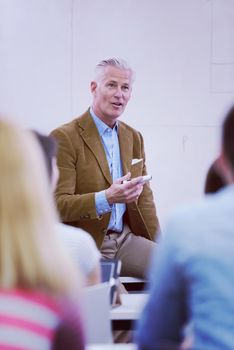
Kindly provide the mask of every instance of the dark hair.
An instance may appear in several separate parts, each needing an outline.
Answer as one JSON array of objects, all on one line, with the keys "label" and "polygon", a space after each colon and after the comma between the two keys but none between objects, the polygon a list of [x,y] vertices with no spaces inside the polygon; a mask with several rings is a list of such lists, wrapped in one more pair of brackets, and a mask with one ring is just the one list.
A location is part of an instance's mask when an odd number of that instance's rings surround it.
[{"label": "dark hair", "polygon": [[230,163],[233,173],[234,171],[234,104],[231,109],[229,111],[223,123],[222,132],[222,145],[225,155]]},{"label": "dark hair", "polygon": [[57,156],[57,141],[51,136],[47,136],[40,133],[38,131],[32,130],[33,133],[40,145],[43,153],[49,178],[51,181],[52,175],[52,159]]},{"label": "dark hair", "polygon": [[213,162],[209,168],[207,173],[205,182],[204,191],[205,194],[214,193],[216,192],[225,186],[226,184],[220,173],[217,171],[217,167],[216,162],[217,161]]}]

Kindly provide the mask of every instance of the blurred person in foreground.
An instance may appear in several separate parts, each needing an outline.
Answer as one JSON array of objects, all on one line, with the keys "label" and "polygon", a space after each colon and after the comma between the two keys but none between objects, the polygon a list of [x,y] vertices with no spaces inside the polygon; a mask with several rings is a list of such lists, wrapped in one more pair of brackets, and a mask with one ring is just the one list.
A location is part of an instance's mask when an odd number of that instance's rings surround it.
[{"label": "blurred person in foreground", "polygon": [[[93,285],[101,282],[100,257],[101,256],[91,235],[79,228],[69,226],[61,223],[57,223],[56,228],[59,236],[70,252],[75,262],[84,274],[86,285]],[[57,143],[54,137],[43,135],[37,131],[33,131],[34,134],[42,149],[46,165],[49,180],[52,190],[54,190],[58,179],[59,173],[56,163],[57,149]],[[123,331],[114,331],[113,334],[115,342],[127,342],[133,334]],[[119,293],[126,293],[125,289],[120,285],[118,285],[118,293],[117,302],[120,303]]]},{"label": "blurred person in foreground", "polygon": [[[84,274],[85,280],[85,285],[91,285],[96,284],[101,282],[100,259],[100,253],[96,246],[95,242],[90,235],[81,229],[62,224],[63,223],[57,223],[56,228],[61,239],[65,243],[75,262]],[[42,149],[46,165],[48,176],[52,192],[55,189],[59,175],[58,170],[56,163],[57,149],[57,144],[55,139],[51,136],[47,136],[40,133],[36,131],[33,132]]]},{"label": "blurred person in foreground", "polygon": [[97,66],[94,78],[90,85],[93,98],[92,106],[82,115],[70,122],[54,130],[52,134],[58,141],[58,166],[60,175],[55,194],[57,205],[62,221],[69,225],[82,228],[92,235],[104,259],[118,259],[122,261],[121,275],[144,278],[154,246],[159,227],[153,196],[149,183],[143,184],[142,176],[147,174],[143,136],[139,132],[118,119],[125,109],[131,96],[134,77],[133,72],[125,60],[114,58],[101,61]]},{"label": "blurred person in foreground", "polygon": [[233,258],[234,254],[234,105],[228,113],[224,121],[222,129],[222,148],[218,163],[227,185],[216,193],[206,196],[198,203],[180,210],[171,217],[166,226],[165,237],[161,243],[160,250],[154,258],[151,269],[150,278],[151,282],[149,299],[139,321],[136,340],[140,349],[148,350],[155,349],[178,349],[180,344],[183,340],[183,331],[186,324],[190,323],[193,340],[188,348],[198,350],[234,350],[234,338],[233,334],[234,324],[234,298],[233,294],[234,278]]},{"label": "blurred person in foreground", "polygon": [[31,133],[22,130],[7,121],[0,119],[0,246],[0,349],[36,349],[40,350],[49,349],[84,349],[84,338],[77,299],[79,298],[80,282],[78,274],[56,235],[54,223],[57,219],[56,213],[50,193],[43,156],[39,146]]}]

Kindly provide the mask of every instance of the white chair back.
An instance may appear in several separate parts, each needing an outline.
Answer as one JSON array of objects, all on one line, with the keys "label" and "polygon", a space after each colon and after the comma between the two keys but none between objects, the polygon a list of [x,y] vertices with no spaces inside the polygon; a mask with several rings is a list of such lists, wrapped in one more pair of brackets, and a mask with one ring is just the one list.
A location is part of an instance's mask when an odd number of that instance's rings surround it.
[{"label": "white chair back", "polygon": [[83,310],[85,327],[86,339],[88,344],[100,344],[111,343],[113,342],[111,329],[110,310],[110,286],[109,282],[99,284],[84,288],[83,297]]}]

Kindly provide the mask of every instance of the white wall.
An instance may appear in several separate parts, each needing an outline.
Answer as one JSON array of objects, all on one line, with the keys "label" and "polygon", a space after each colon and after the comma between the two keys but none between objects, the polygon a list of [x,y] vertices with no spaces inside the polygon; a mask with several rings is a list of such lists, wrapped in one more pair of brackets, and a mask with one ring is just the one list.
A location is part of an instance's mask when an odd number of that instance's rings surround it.
[{"label": "white wall", "polygon": [[95,64],[101,59],[112,56],[122,57],[129,61],[136,73],[136,78],[132,97],[122,119],[141,131],[145,139],[148,169],[153,176],[152,186],[154,191],[159,217],[162,223],[170,211],[178,204],[196,199],[202,194],[205,174],[210,163],[217,154],[219,146],[220,123],[227,109],[234,99],[234,0],[118,0],[32,0],[0,0],[0,106],[2,112],[7,113],[27,127],[33,127],[46,132],[78,115],[87,109],[91,101],[89,86]]}]

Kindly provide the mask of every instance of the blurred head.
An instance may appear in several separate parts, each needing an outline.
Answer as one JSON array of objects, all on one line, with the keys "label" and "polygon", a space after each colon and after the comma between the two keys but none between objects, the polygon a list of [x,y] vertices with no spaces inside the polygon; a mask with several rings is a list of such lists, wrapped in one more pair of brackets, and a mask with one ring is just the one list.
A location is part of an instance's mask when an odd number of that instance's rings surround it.
[{"label": "blurred head", "polygon": [[92,107],[96,115],[105,123],[111,127],[114,125],[117,119],[124,111],[131,96],[132,87],[133,81],[133,71],[124,60],[115,58],[111,58],[106,60],[101,61],[96,67],[96,72],[95,79],[91,83],[91,91],[93,95],[93,102]]},{"label": "blurred head", "polygon": [[52,190],[53,191],[55,190],[59,175],[59,173],[57,165],[57,143],[56,139],[51,136],[47,136],[42,134],[37,131],[33,130],[33,133],[37,140],[41,148],[44,158],[45,163],[46,165],[48,177]]},{"label": "blurred head", "polygon": [[208,170],[205,182],[204,191],[205,194],[214,193],[218,191],[223,188],[226,184],[222,176],[219,171],[217,161],[216,161],[212,163]]},{"label": "blurred head", "polygon": [[[72,271],[72,265],[56,236],[55,229],[55,224],[57,217],[49,187],[45,164],[41,150],[34,136],[29,132],[21,130],[8,122],[0,119],[0,233],[0,288],[23,288],[38,289],[57,294],[70,293],[75,283],[70,279],[75,278],[76,273]],[[73,277],[67,277],[70,270]]]},{"label": "blurred head", "polygon": [[222,151],[218,161],[218,166],[222,174],[225,179],[226,183],[231,184],[229,183],[234,183],[234,104],[231,109],[229,111],[223,123],[222,130]]}]

